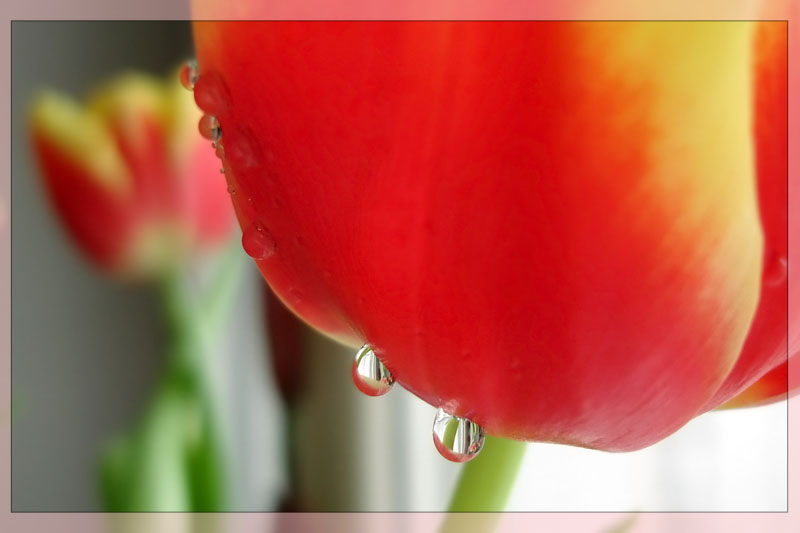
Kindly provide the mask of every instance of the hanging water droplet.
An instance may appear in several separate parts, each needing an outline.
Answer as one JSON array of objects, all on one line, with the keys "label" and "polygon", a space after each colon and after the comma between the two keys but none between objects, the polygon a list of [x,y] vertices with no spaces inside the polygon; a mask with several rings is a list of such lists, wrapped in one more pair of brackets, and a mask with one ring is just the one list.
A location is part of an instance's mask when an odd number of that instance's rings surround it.
[{"label": "hanging water droplet", "polygon": [[196,83],[197,83],[199,76],[198,65],[196,60],[192,59],[185,62],[185,64],[181,67],[179,75],[182,86],[188,90],[193,90]]},{"label": "hanging water droplet", "polygon": [[392,376],[386,367],[380,360],[369,345],[364,345],[356,354],[352,364],[352,377],[357,388],[363,393],[369,396],[379,396],[385,394],[392,388],[394,381]]},{"label": "hanging water droplet", "polygon": [[764,264],[762,277],[764,285],[773,286],[779,286],[786,280],[788,264],[786,257],[783,256],[775,252],[771,252]]},{"label": "hanging water droplet", "polygon": [[224,81],[217,72],[208,71],[198,78],[194,88],[194,95],[195,101],[199,108],[206,113],[211,114],[221,115],[230,109],[231,104],[230,99],[230,93]]},{"label": "hanging water droplet", "polygon": [[476,457],[483,447],[485,436],[483,428],[470,420],[449,414],[441,408],[437,411],[433,426],[433,437],[435,445],[440,454],[447,459],[454,462],[466,462]]},{"label": "hanging water droplet", "polygon": [[205,138],[217,142],[222,138],[222,130],[216,118],[212,115],[204,114],[201,118],[198,124],[199,133]]},{"label": "hanging water droplet", "polygon": [[271,234],[260,224],[255,223],[248,226],[244,231],[242,237],[242,244],[245,252],[251,257],[255,259],[264,259],[270,257],[275,253],[277,246]]}]

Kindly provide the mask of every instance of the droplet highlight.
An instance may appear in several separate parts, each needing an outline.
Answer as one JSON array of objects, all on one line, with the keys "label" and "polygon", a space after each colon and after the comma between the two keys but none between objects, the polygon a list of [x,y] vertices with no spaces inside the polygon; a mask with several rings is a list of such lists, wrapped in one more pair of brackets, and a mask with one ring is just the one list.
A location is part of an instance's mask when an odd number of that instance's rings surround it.
[{"label": "droplet highlight", "polygon": [[180,81],[183,87],[189,90],[193,90],[199,78],[198,64],[196,60],[192,59],[185,62],[181,68],[179,74]]},{"label": "droplet highlight", "polygon": [[787,278],[788,266],[787,258],[777,253],[771,253],[764,264],[762,278],[764,285],[775,287],[783,284]]},{"label": "droplet highlight", "polygon": [[485,434],[482,427],[468,419],[451,415],[440,408],[437,412],[433,426],[433,438],[436,448],[443,457],[451,461],[459,463],[470,461],[480,453],[485,441]]},{"label": "droplet highlight", "polygon": [[244,230],[242,237],[242,245],[245,252],[251,257],[258,260],[267,258],[271,256],[275,253],[277,246],[272,236],[266,228],[259,224],[252,224]]},{"label": "droplet highlight", "polygon": [[394,383],[394,380],[391,374],[384,364],[383,364],[369,345],[364,345],[356,354],[352,364],[352,375],[355,386],[363,393],[369,396],[380,396],[390,391]]},{"label": "droplet highlight", "polygon": [[222,136],[222,130],[215,116],[212,115],[204,114],[201,118],[198,124],[198,130],[203,137],[216,143],[218,143]]}]

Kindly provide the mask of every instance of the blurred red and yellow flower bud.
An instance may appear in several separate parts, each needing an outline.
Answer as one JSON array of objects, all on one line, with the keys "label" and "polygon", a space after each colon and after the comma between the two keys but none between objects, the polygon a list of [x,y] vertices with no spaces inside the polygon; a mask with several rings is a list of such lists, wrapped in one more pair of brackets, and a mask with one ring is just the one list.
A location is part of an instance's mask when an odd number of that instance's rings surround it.
[{"label": "blurred red and yellow flower bud", "polygon": [[433,405],[480,424],[493,436],[557,442],[615,451],[634,450],[663,439],[692,418],[749,390],[741,405],[786,396],[786,385],[769,388],[787,357],[786,24],[737,22],[423,22],[269,23],[195,23],[200,78],[195,89],[197,104],[221,125],[225,147],[224,162],[247,249],[280,299],[313,326],[353,345],[368,343],[398,383]]},{"label": "blurred red and yellow flower bud", "polygon": [[177,73],[164,82],[140,73],[127,73],[116,78],[94,91],[84,107],[63,94],[48,90],[40,93],[32,105],[31,124],[33,145],[49,195],[73,238],[89,258],[104,271],[127,278],[150,278],[186,260],[187,255],[221,242],[230,234],[230,202],[213,151],[197,132],[198,111],[189,92],[180,85]]}]

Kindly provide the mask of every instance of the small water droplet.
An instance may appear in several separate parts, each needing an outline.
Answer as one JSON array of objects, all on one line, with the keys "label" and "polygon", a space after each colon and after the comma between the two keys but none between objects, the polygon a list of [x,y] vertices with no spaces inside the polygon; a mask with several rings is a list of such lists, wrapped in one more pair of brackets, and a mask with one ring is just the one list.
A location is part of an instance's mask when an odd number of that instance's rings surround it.
[{"label": "small water droplet", "polygon": [[215,142],[214,145],[215,150],[215,154],[218,159],[223,160],[225,156],[225,151],[224,147],[221,142]]},{"label": "small water droplet", "polygon": [[222,138],[222,130],[216,118],[212,115],[204,114],[201,118],[198,124],[198,129],[200,133],[204,138],[217,142]]},{"label": "small water droplet", "polygon": [[218,171],[222,174],[225,174],[226,172],[225,168],[223,167]]},{"label": "small water droplet", "polygon": [[267,229],[259,224],[255,223],[248,226],[244,231],[242,237],[242,244],[245,251],[249,256],[255,259],[264,259],[270,257],[275,253],[277,246],[272,236]]},{"label": "small water droplet", "polygon": [[227,190],[230,195],[234,195],[236,194],[236,190],[234,186],[230,185],[229,185],[227,189]]},{"label": "small water droplet", "polygon": [[182,86],[188,90],[193,90],[198,80],[199,76],[198,65],[195,59],[187,60],[180,70],[179,76]]},{"label": "small water droplet", "polygon": [[226,85],[222,78],[215,72],[205,72],[198,79],[194,87],[194,93],[195,101],[200,109],[209,114],[224,115],[227,110],[230,109],[230,94]]},{"label": "small water droplet", "polygon": [[763,273],[762,275],[763,283],[768,286],[779,286],[783,284],[787,276],[788,265],[786,257],[781,255],[776,252],[772,252],[768,256],[763,268]]},{"label": "small water droplet", "polygon": [[460,463],[469,461],[478,455],[482,448],[485,440],[485,436],[483,428],[470,420],[449,414],[441,408],[437,411],[433,426],[433,438],[436,448],[442,456],[451,461]]},{"label": "small water droplet", "polygon": [[379,396],[385,394],[392,388],[394,381],[392,375],[385,366],[378,358],[372,349],[369,345],[364,345],[356,354],[352,364],[352,377],[357,388],[363,393],[369,396]]}]

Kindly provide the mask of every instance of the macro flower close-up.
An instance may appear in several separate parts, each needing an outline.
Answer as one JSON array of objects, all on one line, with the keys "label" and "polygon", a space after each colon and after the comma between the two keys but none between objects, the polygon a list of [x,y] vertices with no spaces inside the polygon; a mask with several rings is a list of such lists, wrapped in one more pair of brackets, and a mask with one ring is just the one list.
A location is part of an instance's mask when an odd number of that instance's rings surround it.
[{"label": "macro flower close-up", "polygon": [[[564,443],[616,451],[636,450],[666,437],[695,416],[733,399],[786,360],[787,223],[786,200],[786,29],[781,23],[528,23],[520,22],[272,23],[195,23],[200,76],[194,89],[197,104],[220,124],[226,170],[247,250],[279,297],[311,325],[354,346],[368,344],[396,381],[432,405],[475,422],[493,435],[515,439]],[[743,403],[781,395],[760,383]]]},{"label": "macro flower close-up", "polygon": [[[13,40],[14,238],[13,511],[114,512],[111,531],[226,531],[232,523],[186,513],[266,512],[260,531],[294,531],[297,512],[449,512],[432,518],[438,531],[459,531],[465,515],[477,531],[516,531],[493,512],[774,512],[788,509],[787,411],[796,401],[800,321],[792,311],[790,245],[798,240],[789,192],[797,183],[789,168],[789,26],[786,20],[271,20],[249,1],[239,14],[264,21],[222,20],[204,0],[195,0],[191,22],[15,22]],[[647,516],[596,516],[597,531],[653,531]],[[413,528],[414,515],[400,516],[397,530]]]}]

